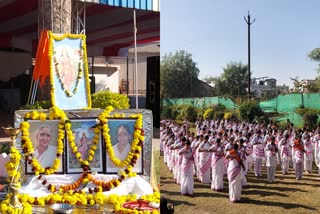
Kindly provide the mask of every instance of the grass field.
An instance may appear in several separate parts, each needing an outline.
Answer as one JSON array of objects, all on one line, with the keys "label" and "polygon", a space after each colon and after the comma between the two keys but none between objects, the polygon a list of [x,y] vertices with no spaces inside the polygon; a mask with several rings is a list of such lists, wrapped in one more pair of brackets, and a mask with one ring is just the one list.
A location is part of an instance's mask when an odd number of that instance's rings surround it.
[{"label": "grass field", "polygon": [[[202,184],[195,178],[195,187],[194,191],[195,195],[193,197],[183,196],[180,195],[180,186],[176,184],[171,173],[163,162],[163,157],[161,156],[160,161],[161,191],[161,195],[167,198],[169,203],[173,203],[175,207],[175,213],[191,214],[224,213],[250,213],[254,214],[271,213],[320,213],[320,179],[315,173],[311,174],[304,174],[302,180],[296,180],[294,176],[294,172],[291,168],[290,174],[284,176],[277,171],[276,178],[276,182],[271,184],[266,182],[266,170],[264,169],[262,178],[258,178],[254,177],[252,172],[249,172],[247,177],[249,187],[242,190],[241,202],[233,204],[228,201],[228,184],[226,179],[224,184],[225,192],[215,192],[211,190],[209,184]],[[315,167],[313,172],[316,172]]]}]

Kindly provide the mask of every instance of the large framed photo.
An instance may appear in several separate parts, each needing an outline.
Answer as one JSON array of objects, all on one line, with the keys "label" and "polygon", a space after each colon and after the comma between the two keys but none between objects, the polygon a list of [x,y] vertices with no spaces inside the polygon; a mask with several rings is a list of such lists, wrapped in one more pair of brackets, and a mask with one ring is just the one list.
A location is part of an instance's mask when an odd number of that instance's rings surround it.
[{"label": "large framed photo", "polygon": [[[38,161],[43,168],[51,167],[53,165],[54,161],[57,157],[57,150],[58,128],[59,120],[42,121],[40,120],[28,120],[30,126],[29,131],[30,135],[29,136],[34,148],[34,153],[33,155]],[[63,168],[64,159],[63,155],[59,157],[61,162],[59,169],[54,173],[64,173],[64,166]],[[26,174],[35,174],[32,170],[32,166],[26,162],[25,165],[25,170]]]},{"label": "large framed photo", "polygon": [[[82,160],[87,160],[89,155],[89,151],[93,143],[94,135],[95,137],[94,128],[96,124],[96,119],[78,119],[71,121],[72,127],[72,131],[78,151],[80,152]],[[103,165],[102,146],[101,135],[99,132],[99,142],[97,145],[94,156],[92,161],[89,161],[89,165],[92,171],[99,172],[103,172]],[[81,165],[73,152],[70,148],[68,140],[67,141],[67,173],[80,173],[83,171]]]},{"label": "large framed photo", "polygon": [[54,34],[50,33],[50,43],[52,51],[51,60],[50,58],[51,67],[50,72],[52,72],[50,76],[52,85],[52,104],[57,106],[62,109],[79,109],[89,107],[91,98],[90,93],[89,79],[88,75],[87,56],[85,42],[85,38],[84,34],[78,35],[73,34],[67,35]]},{"label": "large framed photo", "polygon": [[[127,156],[131,149],[131,146],[134,132],[134,128],[136,121],[136,119],[128,118],[126,119],[108,119],[109,132],[111,140],[113,152],[114,152],[115,157],[119,159],[119,160],[123,160],[127,158]],[[106,152],[106,173],[117,173],[119,169],[119,167],[113,164],[113,163],[109,156],[108,152]],[[143,172],[143,164],[142,157],[143,149],[139,158],[133,168],[133,172],[140,174]]]}]

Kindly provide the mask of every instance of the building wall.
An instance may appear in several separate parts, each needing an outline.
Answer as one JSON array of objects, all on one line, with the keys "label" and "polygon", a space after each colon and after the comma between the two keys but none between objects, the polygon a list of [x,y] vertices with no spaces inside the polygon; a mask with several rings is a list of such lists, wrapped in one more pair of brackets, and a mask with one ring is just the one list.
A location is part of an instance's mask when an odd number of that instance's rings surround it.
[{"label": "building wall", "polygon": [[119,93],[119,81],[118,83],[119,75],[119,70],[118,68],[98,67],[94,67],[95,85],[96,92],[101,91],[108,90],[112,92]]},{"label": "building wall", "polygon": [[[156,56],[160,56],[160,53],[138,53],[137,61],[138,73],[138,94],[142,95],[146,95],[146,91],[147,85],[146,87],[147,73],[147,57]],[[134,55],[135,54],[131,53],[128,56],[128,72],[129,90],[129,94],[135,94],[135,82],[136,82],[134,66],[135,66],[134,61]],[[119,73],[119,86],[121,86],[121,81],[126,82],[127,80],[127,58],[125,57],[112,57],[109,59],[113,62],[111,63],[117,64],[120,66]]]}]

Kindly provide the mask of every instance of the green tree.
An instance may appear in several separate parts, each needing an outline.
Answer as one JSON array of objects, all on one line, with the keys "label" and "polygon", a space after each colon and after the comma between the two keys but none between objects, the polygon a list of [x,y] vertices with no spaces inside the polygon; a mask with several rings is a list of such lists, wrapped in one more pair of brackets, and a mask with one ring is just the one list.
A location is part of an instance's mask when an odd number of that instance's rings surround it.
[{"label": "green tree", "polygon": [[310,84],[312,85],[307,86],[307,88],[308,92],[317,93],[315,92],[320,92],[320,48],[315,48],[315,49],[311,51],[308,55],[309,58],[314,61],[319,62],[319,64],[317,70],[319,75],[316,79],[315,83]]},{"label": "green tree", "polygon": [[[320,48],[315,48],[315,49],[311,51],[308,55],[308,57],[312,60],[317,62],[320,62]],[[318,66],[317,70],[320,74],[320,63],[319,63],[319,68]]]},{"label": "green tree", "polygon": [[177,98],[192,97],[192,84],[193,80],[197,79],[199,74],[199,70],[196,66],[196,62],[193,62],[191,54],[183,50],[177,52],[174,54],[170,53],[165,55],[162,60],[160,68],[160,85],[161,89],[160,94],[161,98]]},{"label": "green tree", "polygon": [[218,77],[208,77],[204,79],[204,81],[210,84],[214,85],[214,87],[216,91],[216,95],[245,95],[246,93],[245,89],[248,87],[248,80],[247,65],[245,65],[240,62],[230,62],[224,69],[223,67],[224,72]]}]

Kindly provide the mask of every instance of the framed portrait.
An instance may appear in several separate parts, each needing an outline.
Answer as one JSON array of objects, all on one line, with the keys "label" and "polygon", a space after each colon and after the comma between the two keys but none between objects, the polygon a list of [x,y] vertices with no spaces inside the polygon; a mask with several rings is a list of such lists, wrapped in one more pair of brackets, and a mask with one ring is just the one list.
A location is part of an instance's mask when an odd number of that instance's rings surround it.
[{"label": "framed portrait", "polygon": [[[89,155],[89,151],[91,147],[95,135],[94,131],[94,127],[96,124],[96,119],[77,119],[71,120],[72,128],[72,132],[77,146],[83,160],[87,159]],[[67,141],[67,147],[66,145],[67,150],[66,154],[67,158],[67,173],[79,173],[83,172],[81,165],[73,152],[70,148],[68,140]],[[89,164],[92,171],[103,172],[103,161],[102,148],[101,133],[99,133],[99,142],[97,145],[93,159]]]},{"label": "framed portrait", "polygon": [[[29,131],[30,135],[29,136],[34,148],[34,156],[38,161],[44,168],[52,166],[56,158],[57,150],[58,128],[59,120],[42,121],[40,120],[28,120],[30,126]],[[59,169],[54,173],[64,173],[64,158],[62,154],[59,158],[61,163]],[[25,170],[26,174],[35,174],[32,170],[32,166],[26,162],[25,165]]]},{"label": "framed portrait", "polygon": [[53,72],[50,76],[51,80],[52,99],[52,104],[57,106],[62,109],[80,109],[89,107],[91,97],[90,94],[90,90],[88,72],[88,66],[85,42],[85,36],[81,34],[76,36],[76,34],[67,36],[63,35],[50,33],[50,45],[53,51],[50,59],[51,66],[50,72]]},{"label": "framed portrait", "polygon": [[[136,121],[136,119],[128,118],[124,119],[108,119],[109,133],[111,140],[113,150],[114,154],[118,159],[123,160],[127,158],[127,156],[131,149],[131,146],[134,132],[134,128]],[[113,164],[112,160],[110,158],[108,153],[106,151],[106,165],[105,163],[106,169],[106,173],[117,173],[119,169],[119,167]],[[139,174],[142,174],[143,170],[143,160],[142,162],[143,156],[143,150],[141,150],[141,153],[139,158],[133,168],[133,172],[135,172]]]}]

